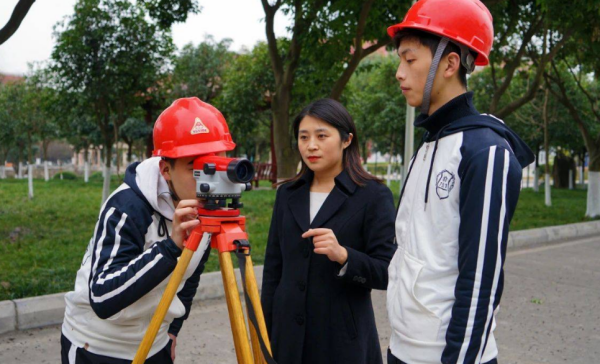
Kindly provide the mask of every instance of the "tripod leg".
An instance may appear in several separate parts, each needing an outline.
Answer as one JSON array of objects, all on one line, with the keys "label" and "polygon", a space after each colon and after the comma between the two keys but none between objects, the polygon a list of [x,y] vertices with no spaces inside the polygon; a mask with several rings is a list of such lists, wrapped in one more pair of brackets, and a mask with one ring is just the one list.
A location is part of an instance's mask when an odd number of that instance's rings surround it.
[{"label": "tripod leg", "polygon": [[235,278],[230,252],[219,252],[219,258],[223,282],[228,308],[230,320],[236,353],[239,364],[253,364],[253,360],[248,339],[245,321],[243,314],[237,283]]},{"label": "tripod leg", "polygon": [[[246,261],[246,287],[247,293],[254,308],[256,320],[258,325],[258,329],[263,339],[268,352],[272,355],[270,343],[267,331],[259,293],[257,284],[253,268],[253,264],[250,256],[247,256]],[[256,364],[262,364],[266,363],[262,354],[257,334],[257,330],[252,323],[249,323],[252,343],[252,347],[255,361]]]},{"label": "tripod leg", "polygon": [[144,363],[156,337],[158,331],[170,306],[192,257],[195,251],[185,248],[184,249],[181,256],[165,290],[144,337],[133,360],[132,364],[140,364]]}]

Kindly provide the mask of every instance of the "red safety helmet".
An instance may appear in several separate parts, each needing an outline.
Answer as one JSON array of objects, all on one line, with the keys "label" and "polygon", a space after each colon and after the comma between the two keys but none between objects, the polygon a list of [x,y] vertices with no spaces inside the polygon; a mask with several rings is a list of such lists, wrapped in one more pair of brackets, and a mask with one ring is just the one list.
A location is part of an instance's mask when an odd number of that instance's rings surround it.
[{"label": "red safety helmet", "polygon": [[489,63],[489,54],[492,47],[494,35],[492,15],[482,2],[478,0],[420,0],[411,7],[401,23],[391,26],[387,30],[389,36],[393,37],[398,31],[408,28],[421,30],[448,38],[452,41],[466,46],[479,54],[475,60],[475,65],[485,66]]},{"label": "red safety helmet", "polygon": [[221,112],[211,105],[202,101],[195,97],[178,99],[162,112],[155,123],[153,133],[154,147],[153,156],[158,156],[170,158],[179,158],[233,150],[236,146],[231,137],[227,123]]}]

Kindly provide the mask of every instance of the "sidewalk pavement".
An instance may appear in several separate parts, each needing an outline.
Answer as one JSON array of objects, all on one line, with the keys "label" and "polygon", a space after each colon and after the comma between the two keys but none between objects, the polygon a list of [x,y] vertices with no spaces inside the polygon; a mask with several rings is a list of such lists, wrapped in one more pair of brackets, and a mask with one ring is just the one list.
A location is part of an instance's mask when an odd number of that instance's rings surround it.
[{"label": "sidewalk pavement", "polygon": [[[499,348],[499,362],[503,364],[521,364],[598,363],[600,356],[600,256],[600,235],[591,238],[577,239],[558,244],[509,252],[505,268],[505,290],[500,307],[496,336]],[[177,363],[235,363],[235,355],[229,326],[227,308],[223,299],[196,302],[180,334],[177,348]],[[45,328],[15,331],[0,335],[0,363],[6,364],[21,363],[58,363],[60,359],[60,325]],[[385,292],[373,291],[373,300],[383,354],[388,346],[390,332],[385,304]]]}]

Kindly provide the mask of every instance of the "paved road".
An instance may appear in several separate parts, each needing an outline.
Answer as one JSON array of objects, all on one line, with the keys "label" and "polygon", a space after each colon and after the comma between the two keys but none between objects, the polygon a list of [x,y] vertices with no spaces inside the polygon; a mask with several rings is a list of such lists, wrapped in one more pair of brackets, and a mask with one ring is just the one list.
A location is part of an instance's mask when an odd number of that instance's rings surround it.
[{"label": "paved road", "polygon": [[[600,363],[600,237],[558,244],[557,245],[508,253],[505,273],[505,291],[501,305],[496,333],[500,352],[499,360],[502,364],[575,363]],[[235,355],[228,322],[227,309],[223,300],[197,304],[181,332],[177,351],[179,363],[235,363]],[[0,335],[0,363],[60,363],[60,327],[56,326]],[[382,348],[387,348],[390,330],[387,321],[384,292],[375,292],[373,296]]]}]

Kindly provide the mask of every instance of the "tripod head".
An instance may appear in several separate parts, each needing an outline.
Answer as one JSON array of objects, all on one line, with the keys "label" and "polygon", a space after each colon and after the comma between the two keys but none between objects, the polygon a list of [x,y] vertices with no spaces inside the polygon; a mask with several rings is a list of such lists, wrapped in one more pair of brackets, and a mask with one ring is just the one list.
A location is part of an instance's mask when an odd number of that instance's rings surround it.
[{"label": "tripod head", "polygon": [[[204,215],[223,216],[224,212],[230,212],[236,210],[244,206],[240,201],[242,191],[250,191],[253,188],[251,182],[254,176],[255,171],[252,163],[245,159],[230,158],[217,156],[213,154],[201,156],[195,159],[193,165],[193,175],[196,181],[196,196],[206,200],[204,207],[198,211]],[[231,199],[231,203],[227,204],[228,199]],[[231,216],[230,213],[224,214]]]}]

